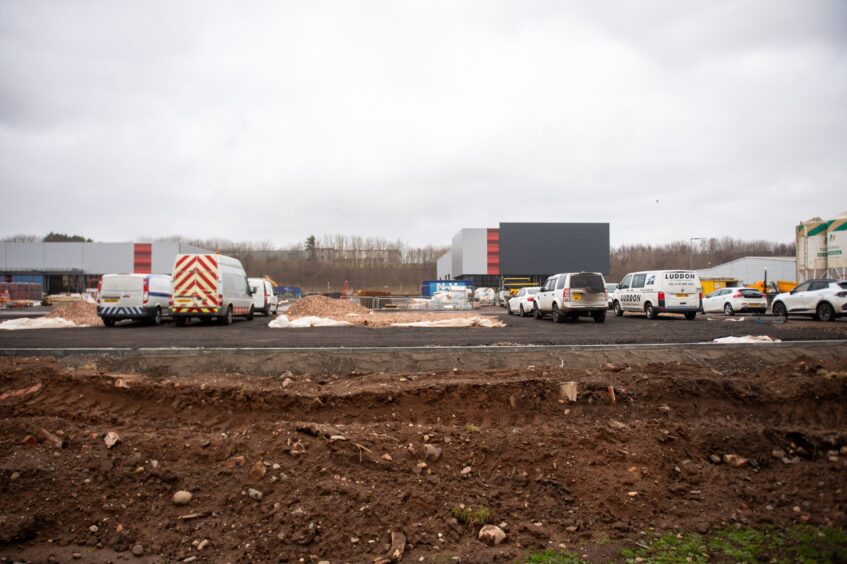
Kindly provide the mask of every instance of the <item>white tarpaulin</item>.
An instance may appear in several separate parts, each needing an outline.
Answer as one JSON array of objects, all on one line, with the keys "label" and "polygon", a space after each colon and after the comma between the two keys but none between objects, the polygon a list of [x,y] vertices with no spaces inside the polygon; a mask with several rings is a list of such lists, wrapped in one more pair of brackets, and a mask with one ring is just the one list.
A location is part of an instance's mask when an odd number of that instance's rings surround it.
[{"label": "white tarpaulin", "polygon": [[272,328],[298,328],[321,327],[351,326],[351,323],[313,316],[309,316],[298,318],[291,320],[285,315],[279,315],[278,317],[269,322],[268,326]]},{"label": "white tarpaulin", "polygon": [[451,318],[432,321],[424,321],[404,323],[393,323],[390,327],[411,327],[434,328],[449,328],[480,327],[491,328],[505,326],[501,321],[486,317],[476,316],[478,317],[458,318]]},{"label": "white tarpaulin", "polygon": [[77,325],[73,322],[62,318],[42,318],[30,318],[14,319],[0,323],[0,330],[16,330],[39,329],[57,329],[66,328],[85,327],[82,325]]},{"label": "white tarpaulin", "polygon": [[756,336],[748,335],[739,337],[731,336],[718,338],[714,339],[714,343],[729,344],[758,343],[768,343],[781,342],[781,340],[767,336]]}]

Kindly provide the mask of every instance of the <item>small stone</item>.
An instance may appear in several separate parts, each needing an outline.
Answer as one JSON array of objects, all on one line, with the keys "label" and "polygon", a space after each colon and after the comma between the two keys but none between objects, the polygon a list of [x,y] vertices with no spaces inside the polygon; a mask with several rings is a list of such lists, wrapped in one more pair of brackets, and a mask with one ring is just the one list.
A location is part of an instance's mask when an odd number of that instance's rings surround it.
[{"label": "small stone", "polygon": [[748,461],[747,459],[736,454],[725,454],[723,458],[724,463],[730,466],[737,467],[741,467],[747,465]]},{"label": "small stone", "polygon": [[78,552],[73,552],[72,554],[72,558],[75,559],[80,559],[82,556],[82,554]]},{"label": "small stone", "polygon": [[110,431],[106,435],[104,438],[104,442],[107,447],[111,449],[116,444],[121,440],[118,434]]},{"label": "small stone", "polygon": [[835,455],[831,455],[827,457],[830,462],[837,462],[839,461],[839,457]]},{"label": "small stone", "polygon": [[847,455],[847,446],[842,446],[839,451],[840,454],[843,455]]},{"label": "small stone", "polygon": [[631,491],[626,494],[630,497],[634,497],[638,496],[638,492],[636,491]]},{"label": "small stone", "polygon": [[142,545],[140,544],[136,544],[132,546],[131,550],[132,554],[138,557],[142,556],[144,553],[144,549]]},{"label": "small stone", "polygon": [[272,464],[272,469],[275,470],[279,470],[281,468],[280,464],[276,463]]},{"label": "small stone", "polygon": [[442,450],[441,448],[427,442],[424,447],[425,456],[427,460],[435,462],[439,460],[442,454]]},{"label": "small stone", "polygon": [[671,409],[668,405],[664,404],[659,406],[658,405],[657,409],[659,412],[664,413],[666,414],[671,412]]},{"label": "small stone", "polygon": [[200,542],[199,542],[197,546],[197,550],[202,550],[207,547],[210,543],[209,539],[205,539]]},{"label": "small stone", "polygon": [[472,472],[472,468],[469,466],[465,466],[461,471],[461,475],[466,476],[468,475]]},{"label": "small stone", "polygon": [[14,481],[20,478],[21,475],[20,472],[15,471],[17,472],[13,472],[10,476],[10,480],[13,481]]},{"label": "small stone", "polygon": [[801,512],[801,508],[798,506],[794,506],[792,509],[792,511],[796,513],[800,513]]},{"label": "small stone", "polygon": [[709,458],[712,463],[717,465],[721,464],[721,457],[715,454],[710,454]]},{"label": "small stone", "polygon": [[572,533],[577,531],[578,529],[576,526],[572,525],[567,527],[566,528],[565,530]]},{"label": "small stone", "polygon": [[786,455],[785,451],[782,449],[777,448],[772,450],[772,457],[779,459],[783,459]]},{"label": "small stone", "polygon": [[292,379],[287,377],[283,380],[282,385],[284,387],[286,387],[290,386],[293,382],[293,380]]},{"label": "small stone", "polygon": [[150,464],[151,468],[156,469],[160,468],[159,467],[159,461],[154,459],[150,461]]},{"label": "small stone", "polygon": [[195,556],[191,556],[182,560],[183,563],[189,563],[193,562],[197,560],[197,557]]},{"label": "small stone", "polygon": [[34,436],[30,435],[27,435],[23,438],[22,442],[23,444],[28,446],[32,446],[36,445],[38,441],[37,440]]},{"label": "small stone", "polygon": [[458,367],[454,367],[452,370],[453,373],[457,373],[459,372],[459,368]]},{"label": "small stone", "polygon": [[628,427],[628,425],[614,419],[609,419],[608,424],[608,426],[614,429],[620,430],[629,428]]},{"label": "small stone", "polygon": [[260,481],[265,475],[267,471],[264,465],[261,460],[257,460],[251,468],[250,473],[250,477],[255,481]]},{"label": "small stone", "polygon": [[507,537],[505,532],[500,527],[493,525],[485,525],[480,529],[478,537],[481,541],[491,546],[498,545],[505,541]]},{"label": "small stone", "polygon": [[175,505],[186,505],[192,501],[193,495],[190,491],[180,490],[175,493],[172,500]]},{"label": "small stone", "polygon": [[96,525],[93,525],[89,527],[89,531],[92,533],[96,533],[100,530],[99,529]]},{"label": "small stone", "polygon": [[386,461],[391,462],[389,461],[393,461],[393,459],[390,454],[386,453],[387,454],[383,454],[381,458]]},{"label": "small stone", "polygon": [[258,501],[259,501],[263,498],[263,494],[260,491],[253,488],[249,488],[248,491],[248,496],[252,499]]}]

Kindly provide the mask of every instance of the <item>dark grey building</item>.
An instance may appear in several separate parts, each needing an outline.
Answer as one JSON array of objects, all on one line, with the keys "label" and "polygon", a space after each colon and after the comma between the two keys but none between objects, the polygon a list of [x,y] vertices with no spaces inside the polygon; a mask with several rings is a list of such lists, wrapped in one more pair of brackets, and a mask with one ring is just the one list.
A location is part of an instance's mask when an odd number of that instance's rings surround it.
[{"label": "dark grey building", "polygon": [[453,237],[451,250],[439,257],[437,271],[439,279],[473,279],[475,286],[498,286],[501,277],[526,276],[541,281],[550,275],[562,272],[593,271],[608,274],[610,269],[610,240],[608,223],[501,223],[497,229],[463,229]]}]

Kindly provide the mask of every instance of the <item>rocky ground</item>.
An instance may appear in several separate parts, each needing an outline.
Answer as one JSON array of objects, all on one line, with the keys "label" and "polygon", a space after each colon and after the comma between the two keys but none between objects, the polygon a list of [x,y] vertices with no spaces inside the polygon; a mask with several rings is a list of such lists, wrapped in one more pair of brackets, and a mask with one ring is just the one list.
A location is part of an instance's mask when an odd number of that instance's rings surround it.
[{"label": "rocky ground", "polygon": [[176,377],[157,373],[107,371],[93,364],[74,367],[52,359],[0,358],[0,557],[27,561],[272,562],[463,562],[520,561],[547,550],[572,552],[590,561],[620,561],[623,549],[636,548],[665,533],[700,533],[746,528],[784,530],[801,524],[843,530],[847,524],[847,387],[843,360],[823,362],[802,356],[789,363],[741,369],[676,362],[635,365],[597,363],[594,368],[537,368],[479,371],[464,368],[440,372],[247,375],[204,371]]}]

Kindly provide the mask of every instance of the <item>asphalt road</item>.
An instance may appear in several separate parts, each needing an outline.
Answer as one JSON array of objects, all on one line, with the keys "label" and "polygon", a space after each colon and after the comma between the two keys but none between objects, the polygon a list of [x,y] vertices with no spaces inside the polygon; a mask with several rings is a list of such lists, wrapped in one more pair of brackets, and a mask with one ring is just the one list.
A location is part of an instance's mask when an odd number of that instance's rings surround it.
[{"label": "asphalt road", "polygon": [[709,342],[721,336],[765,335],[784,340],[808,340],[847,339],[847,318],[828,323],[792,319],[787,322],[773,317],[746,317],[699,316],[693,321],[670,317],[650,321],[643,316],[607,317],[606,323],[598,324],[589,319],[557,324],[548,319],[538,320],[507,315],[501,310],[493,308],[484,313],[498,316],[507,323],[506,327],[497,329],[475,328],[445,329],[341,327],[297,329],[272,329],[267,326],[269,319],[258,315],[253,321],[236,320],[232,326],[191,324],[180,328],[169,322],[155,328],[133,322],[112,327],[42,330],[0,331],[0,349],[39,348],[106,348],[201,347],[404,347],[427,346],[534,345],[630,344]]}]

